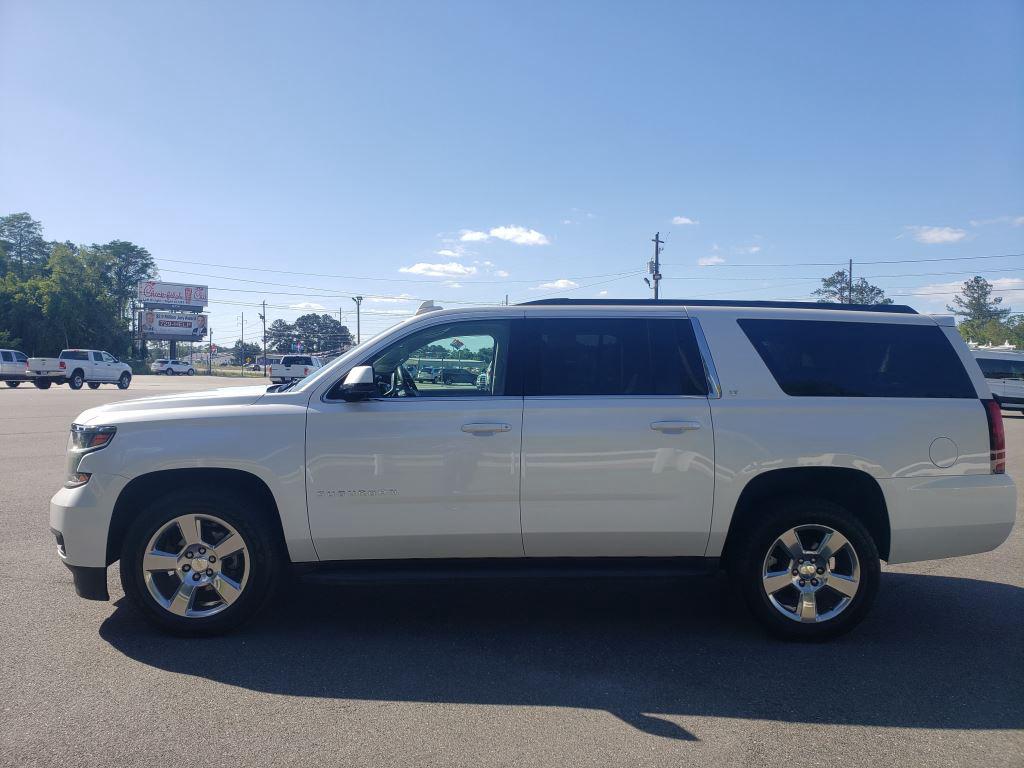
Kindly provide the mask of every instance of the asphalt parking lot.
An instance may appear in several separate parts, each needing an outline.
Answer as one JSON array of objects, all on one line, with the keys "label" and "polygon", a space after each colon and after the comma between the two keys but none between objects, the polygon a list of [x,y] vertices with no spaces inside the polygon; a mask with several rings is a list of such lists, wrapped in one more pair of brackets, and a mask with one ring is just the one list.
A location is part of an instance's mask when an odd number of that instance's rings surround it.
[{"label": "asphalt parking lot", "polygon": [[[58,561],[48,529],[48,499],[61,483],[68,424],[79,411],[100,403],[164,392],[262,381],[139,377],[125,393],[107,385],[96,391],[0,387],[0,678],[0,765],[232,766],[619,765],[642,766],[721,765],[1024,765],[1024,529],[1019,522],[1010,540],[994,553],[886,568],[874,613],[853,634],[824,645],[794,645],[768,639],[732,602],[720,579],[594,585],[526,583],[339,588],[304,586],[293,589],[281,605],[234,635],[201,641],[175,639],[154,632],[124,603],[115,567],[109,573],[112,603],[89,602],[74,597],[69,574]],[[1010,473],[1024,480],[1024,416],[1006,415]]]}]

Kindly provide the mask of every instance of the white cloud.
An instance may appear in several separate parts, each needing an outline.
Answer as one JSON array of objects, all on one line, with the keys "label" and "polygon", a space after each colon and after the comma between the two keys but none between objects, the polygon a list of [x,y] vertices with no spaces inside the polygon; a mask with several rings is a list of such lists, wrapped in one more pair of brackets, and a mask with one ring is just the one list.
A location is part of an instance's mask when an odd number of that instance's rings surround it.
[{"label": "white cloud", "polygon": [[677,215],[672,218],[672,223],[676,225],[698,225],[700,221],[685,216]]},{"label": "white cloud", "polygon": [[574,223],[573,220],[569,219],[563,219],[562,222],[563,225],[570,225]]},{"label": "white cloud", "polygon": [[365,301],[369,304],[379,304],[402,303],[413,301],[415,301],[414,297],[408,294],[401,294],[396,296],[383,296],[367,297]]},{"label": "white cloud", "polygon": [[550,282],[542,283],[533,290],[540,290],[551,289],[556,290],[565,289],[578,288],[579,284],[569,279],[562,278]]},{"label": "white cloud", "polygon": [[476,274],[477,267],[464,265],[456,262],[442,263],[427,263],[421,262],[407,267],[400,267],[399,272],[424,276],[439,277],[443,277],[466,276]]},{"label": "white cloud", "polygon": [[504,270],[497,270],[492,274],[499,278],[506,278],[510,276],[510,273]]},{"label": "white cloud", "polygon": [[445,287],[452,288],[463,288],[462,284],[455,281],[446,281],[444,284]]},{"label": "white cloud", "polygon": [[[930,284],[908,291],[912,296],[906,298],[919,297],[922,302],[942,306],[951,303],[955,295],[961,292],[963,285],[963,281],[953,281],[945,283]],[[989,280],[993,287],[992,297],[1003,297],[1003,307],[1009,307],[1015,303],[1019,304],[1024,295],[1020,289],[1024,289],[1024,278],[1012,278],[1008,277]]]},{"label": "white cloud", "polygon": [[443,248],[435,251],[435,255],[437,255],[446,258],[461,258],[463,254],[461,249],[457,250],[449,248]]},{"label": "white cloud", "polygon": [[1024,216],[1019,216],[1013,219],[1013,226],[1017,227],[1024,226]]},{"label": "white cloud", "polygon": [[463,242],[482,242],[493,238],[521,245],[546,245],[550,242],[547,236],[536,230],[518,226],[511,225],[492,228],[487,232],[472,230],[463,230],[460,237]]},{"label": "white cloud", "polygon": [[319,303],[311,302],[302,302],[288,306],[292,309],[303,310],[323,311],[325,307]]},{"label": "white cloud", "polygon": [[957,242],[966,237],[966,231],[962,229],[945,226],[911,226],[907,228],[914,233],[914,239],[925,244],[941,244]]},{"label": "white cloud", "polygon": [[1014,226],[1024,226],[1024,216],[1015,216],[1005,215],[983,219],[973,219],[969,222],[972,227],[980,227],[995,224],[1004,223],[1008,223]]},{"label": "white cloud", "polygon": [[608,295],[608,291],[606,290],[602,290],[598,292],[598,295],[603,297]]},{"label": "white cloud", "polygon": [[710,266],[724,263],[725,259],[718,255],[710,255],[712,256],[702,257],[698,259],[697,264],[700,266]]},{"label": "white cloud", "polygon": [[735,249],[738,253],[751,255],[755,254],[761,251],[762,249],[760,245],[752,245],[750,246],[742,246]]}]

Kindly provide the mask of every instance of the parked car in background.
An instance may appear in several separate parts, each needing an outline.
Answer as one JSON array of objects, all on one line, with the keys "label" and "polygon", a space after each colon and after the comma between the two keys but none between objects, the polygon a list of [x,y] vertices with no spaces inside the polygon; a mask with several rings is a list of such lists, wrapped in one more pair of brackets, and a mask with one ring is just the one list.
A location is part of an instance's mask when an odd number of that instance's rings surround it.
[{"label": "parked car in background", "polygon": [[996,401],[1003,410],[1016,410],[1024,412],[1024,351],[994,350],[976,348],[971,351],[982,371]]},{"label": "parked car in background", "polygon": [[161,358],[156,360],[151,364],[150,369],[154,374],[175,375],[186,375],[193,376],[196,372],[193,366],[189,362],[178,359],[169,359]]},{"label": "parked car in background", "polygon": [[436,371],[432,380],[436,384],[466,384],[475,385],[477,380],[477,374],[468,370],[457,368],[444,368]]},{"label": "parked car in background", "polygon": [[0,379],[10,388],[17,388],[21,382],[30,380],[28,369],[28,357],[20,351],[7,349],[0,349]]},{"label": "parked car in background", "polygon": [[[595,302],[560,300],[515,306],[437,310],[416,315],[290,388],[248,387],[109,404],[83,412],[71,427],[66,485],[51,500],[50,527],[80,596],[107,600],[107,566],[119,559],[123,591],[146,619],[177,634],[209,634],[228,630],[256,612],[294,571],[323,583],[459,574],[480,575],[641,574],[727,573],[753,614],[770,632],[793,639],[818,640],[844,633],[864,619],[881,585],[881,565],[988,552],[1008,538],[1016,517],[1016,487],[1006,472],[1004,424],[988,385],[950,317],[926,317],[907,307],[773,302]],[[424,346],[449,346],[454,338],[495,349],[490,389],[417,385],[404,365]]]},{"label": "parked car in background", "polygon": [[487,390],[489,386],[489,379],[487,371],[479,374],[476,381],[476,386],[478,390]]},{"label": "parked car in background", "polygon": [[53,384],[67,383],[71,389],[79,390],[87,383],[90,389],[96,389],[103,383],[117,384],[120,389],[128,389],[132,378],[131,367],[105,351],[94,350],[68,349],[62,351],[58,358],[35,357],[29,358],[29,376],[37,388],[47,389]]},{"label": "parked car in background", "polygon": [[421,366],[415,371],[414,378],[416,382],[432,382],[435,374],[435,368],[431,366]]},{"label": "parked car in background", "polygon": [[270,366],[270,378],[273,384],[287,383],[304,378],[323,366],[318,356],[300,355],[287,355],[282,357],[281,362]]}]

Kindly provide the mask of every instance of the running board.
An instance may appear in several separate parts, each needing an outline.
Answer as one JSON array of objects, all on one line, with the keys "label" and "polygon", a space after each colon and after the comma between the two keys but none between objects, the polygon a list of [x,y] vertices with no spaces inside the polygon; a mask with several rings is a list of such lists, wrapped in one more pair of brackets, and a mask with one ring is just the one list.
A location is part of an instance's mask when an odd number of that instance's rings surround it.
[{"label": "running board", "polygon": [[334,561],[312,564],[294,564],[296,575],[304,581],[320,584],[389,584],[455,582],[474,580],[538,579],[609,579],[614,580],[672,578],[691,575],[706,575],[719,570],[718,558],[689,557],[667,558],[610,558],[517,558],[381,560]]}]

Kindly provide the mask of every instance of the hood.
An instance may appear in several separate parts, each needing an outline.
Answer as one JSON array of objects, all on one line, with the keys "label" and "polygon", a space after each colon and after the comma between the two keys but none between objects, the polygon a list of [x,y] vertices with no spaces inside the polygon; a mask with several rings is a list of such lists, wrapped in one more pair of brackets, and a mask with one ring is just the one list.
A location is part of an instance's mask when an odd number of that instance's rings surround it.
[{"label": "hood", "polygon": [[192,409],[218,406],[245,405],[254,403],[266,393],[266,384],[247,387],[231,387],[195,392],[149,397],[111,403],[88,410],[79,415],[74,421],[80,424],[97,424],[121,414],[134,413],[173,409]]}]

